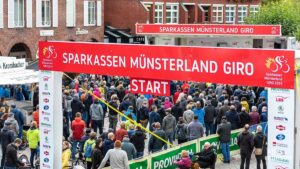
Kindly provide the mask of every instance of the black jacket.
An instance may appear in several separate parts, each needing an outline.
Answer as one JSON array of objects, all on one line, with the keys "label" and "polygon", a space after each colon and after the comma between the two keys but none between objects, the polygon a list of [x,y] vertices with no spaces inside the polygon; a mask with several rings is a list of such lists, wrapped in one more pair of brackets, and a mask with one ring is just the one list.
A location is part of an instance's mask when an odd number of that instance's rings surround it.
[{"label": "black jacket", "polygon": [[[109,115],[115,116],[119,114],[114,110],[109,107],[108,106],[109,111]],[[116,102],[112,101],[110,101],[109,104],[110,105],[113,107],[118,110],[118,104]]]},{"label": "black jacket", "polygon": [[216,154],[214,152],[213,148],[211,147],[207,149],[204,149],[200,152],[193,155],[197,155],[198,157],[196,161],[198,162],[202,169],[203,168],[207,168],[214,164],[216,159]]},{"label": "black jacket", "polygon": [[[165,143],[157,138],[156,138],[153,136],[151,136],[148,145],[149,143],[149,152],[152,152],[153,150],[162,149],[162,147],[167,143]],[[153,132],[160,137],[165,140],[167,139],[166,133],[161,129],[157,130]]]},{"label": "black jacket", "polygon": [[239,113],[240,123],[240,127],[244,127],[246,125],[244,124],[249,124],[250,122],[250,115],[246,112],[241,112]]},{"label": "black jacket", "polygon": [[261,132],[258,133],[257,132],[254,138],[254,147],[257,148],[262,148],[263,146],[263,151],[262,156],[266,156],[267,154],[267,144],[266,146],[267,140],[267,136],[266,136]]},{"label": "black jacket", "polygon": [[72,114],[74,119],[75,118],[75,114],[78,112],[81,112],[82,114],[83,110],[83,103],[80,101],[76,99],[72,99],[74,100],[71,102]]},{"label": "black jacket", "polygon": [[130,141],[135,147],[137,152],[144,152],[145,144],[145,138],[146,138],[142,130],[136,130],[135,134],[131,137]]},{"label": "black jacket", "polygon": [[205,123],[210,123],[214,121],[214,117],[215,117],[217,113],[215,107],[214,107],[211,105],[207,106],[204,108],[205,113],[204,120]]},{"label": "black jacket", "polygon": [[236,111],[228,110],[230,111],[226,112],[226,115],[227,121],[231,123],[231,129],[234,130],[239,128],[240,124],[238,113]]},{"label": "black jacket", "polygon": [[219,124],[221,123],[222,116],[225,116],[225,114],[228,110],[229,112],[230,107],[229,109],[229,106],[225,105],[223,107],[222,105],[218,112],[216,119],[216,123]]},{"label": "black jacket", "polygon": [[228,122],[227,121],[223,121],[219,126],[217,132],[219,134],[219,138],[221,143],[226,143],[230,142],[231,130],[231,124]]},{"label": "black jacket", "polygon": [[103,155],[101,149],[100,149],[96,147],[93,149],[92,156],[92,169],[97,169],[100,165],[102,161],[103,157]]},{"label": "black jacket", "polygon": [[171,109],[171,114],[175,117],[176,121],[178,121],[180,116],[181,118],[183,115],[184,110],[182,108],[179,104],[175,104]]},{"label": "black jacket", "polygon": [[137,117],[138,122],[141,120],[149,119],[149,113],[147,107],[143,106],[138,110]]},{"label": "black jacket", "polygon": [[249,132],[247,131],[243,131],[243,132],[239,134],[238,139],[238,145],[240,148],[240,152],[243,153],[251,154],[253,150],[254,143],[254,139],[253,135]]},{"label": "black jacket", "polygon": [[8,145],[13,142],[15,138],[14,133],[14,131],[10,129],[8,128],[10,127],[4,126],[5,127],[1,130],[0,137],[1,142],[2,150],[4,149],[5,150]]},{"label": "black jacket", "polygon": [[5,157],[5,161],[4,165],[8,167],[17,167],[19,163],[20,166],[21,165],[23,164],[19,162],[18,159],[17,154],[17,150],[18,148],[12,143],[8,145],[6,149]]}]

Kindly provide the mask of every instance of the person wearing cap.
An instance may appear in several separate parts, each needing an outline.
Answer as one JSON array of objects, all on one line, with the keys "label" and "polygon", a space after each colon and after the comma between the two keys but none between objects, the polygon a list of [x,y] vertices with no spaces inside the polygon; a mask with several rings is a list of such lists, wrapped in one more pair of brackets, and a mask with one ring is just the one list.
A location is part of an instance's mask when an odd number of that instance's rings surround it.
[{"label": "person wearing cap", "polygon": [[27,133],[27,138],[29,146],[31,152],[30,159],[30,163],[32,168],[34,167],[33,163],[34,161],[34,157],[37,156],[37,151],[39,140],[39,131],[37,127],[37,124],[34,120],[31,124],[31,126]]},{"label": "person wearing cap", "polygon": [[128,135],[125,135],[123,139],[121,149],[125,151],[127,154],[128,160],[131,160],[135,158],[136,156],[136,152],[137,152],[134,145],[130,142],[129,137]]},{"label": "person wearing cap", "polygon": [[240,169],[244,169],[244,165],[246,161],[246,164],[245,169],[249,169],[251,156],[253,151],[254,145],[254,138],[253,134],[249,132],[249,129],[250,127],[247,123],[244,127],[243,131],[238,135],[238,138],[237,143],[240,148],[240,154],[241,158]]},{"label": "person wearing cap", "polygon": [[2,151],[1,168],[4,166],[5,156],[6,149],[8,145],[14,141],[16,137],[15,138],[15,133],[12,129],[13,127],[11,122],[5,122],[3,127],[0,133],[0,140]]},{"label": "person wearing cap", "polygon": [[24,166],[25,164],[19,161],[17,155],[17,151],[22,142],[22,140],[18,138],[14,140],[14,142],[8,145],[6,149],[5,156],[4,169],[15,169],[19,166]]},{"label": "person wearing cap", "polygon": [[18,138],[22,138],[23,129],[24,121],[24,116],[22,112],[17,108],[16,109],[16,105],[14,104],[11,105],[12,109],[13,110],[11,110],[14,115],[14,117],[18,124],[18,129],[17,134],[18,132]]},{"label": "person wearing cap", "polygon": [[127,155],[125,151],[121,149],[122,144],[120,140],[116,140],[116,142],[114,144],[114,149],[110,149],[106,154],[100,165],[101,166],[97,169],[103,169],[108,159],[110,162],[110,167],[113,169],[129,169],[129,166],[128,159]]},{"label": "person wearing cap", "polygon": [[18,122],[17,121],[14,116],[14,113],[10,113],[9,112],[8,117],[5,122],[7,122],[11,123],[13,128],[12,128],[15,134],[15,136],[18,136],[19,128]]},{"label": "person wearing cap", "polygon": [[224,160],[223,162],[226,163],[230,163],[230,143],[231,137],[230,139],[231,131],[231,126],[230,122],[227,122],[226,116],[223,116],[221,121],[222,121],[220,125],[218,126],[217,133],[219,136],[219,138],[221,145],[222,152]]}]

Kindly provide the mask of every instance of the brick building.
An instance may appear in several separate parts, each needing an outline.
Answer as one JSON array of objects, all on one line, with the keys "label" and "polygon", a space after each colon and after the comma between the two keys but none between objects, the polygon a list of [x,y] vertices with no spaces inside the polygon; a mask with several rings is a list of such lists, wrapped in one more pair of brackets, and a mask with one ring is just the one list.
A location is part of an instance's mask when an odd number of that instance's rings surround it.
[{"label": "brick building", "polygon": [[257,12],[261,0],[107,0],[104,4],[105,17],[104,18],[104,24],[127,31],[130,35],[135,35],[135,23],[151,23],[174,24],[211,23],[226,24],[244,24],[244,19],[248,14]]},{"label": "brick building", "polygon": [[19,58],[27,58],[27,60],[33,60],[37,58],[38,41],[43,40],[72,41],[103,41],[103,33],[104,29],[103,22],[103,0],[82,0],[78,1],[74,0],[0,0],[0,56],[15,56]]}]

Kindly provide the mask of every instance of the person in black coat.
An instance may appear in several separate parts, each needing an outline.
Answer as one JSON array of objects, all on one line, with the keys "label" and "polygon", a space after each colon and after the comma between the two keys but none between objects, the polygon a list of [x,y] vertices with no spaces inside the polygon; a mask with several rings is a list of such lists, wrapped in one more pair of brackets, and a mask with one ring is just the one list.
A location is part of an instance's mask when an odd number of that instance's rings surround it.
[{"label": "person in black coat", "polygon": [[171,113],[175,118],[178,123],[179,117],[180,117],[184,116],[183,115],[184,110],[183,109],[180,105],[180,102],[176,102],[176,103],[171,109]]},{"label": "person in black coat", "polygon": [[134,134],[131,138],[130,141],[135,147],[136,151],[137,151],[135,159],[136,158],[138,158],[143,156],[144,155],[145,141],[146,137],[144,133],[139,126],[135,127],[137,128]]},{"label": "person in black coat", "polygon": [[253,151],[254,143],[254,139],[252,134],[248,131],[250,127],[247,123],[244,127],[244,131],[239,134],[238,137],[238,143],[237,143],[240,148],[240,152],[241,160],[240,169],[244,169],[244,165],[246,161],[246,165],[245,168],[248,169],[249,169],[250,163],[251,155]]},{"label": "person in black coat", "polygon": [[214,151],[212,146],[211,146],[209,142],[207,142],[204,144],[204,148],[201,152],[193,154],[196,156],[196,163],[198,163],[201,169],[202,168],[208,168],[212,166],[214,166],[217,157]]},{"label": "person in black coat", "polygon": [[217,116],[217,112],[214,106],[212,106],[211,101],[212,100],[207,100],[206,102],[207,106],[204,109],[205,114],[204,119],[206,131],[206,136],[213,134],[214,134],[214,125],[213,127],[214,118]]},{"label": "person in black coat", "polygon": [[226,112],[225,116],[226,114],[227,121],[231,123],[231,129],[234,130],[239,128],[240,124],[240,122],[238,114],[234,105],[231,105],[230,108],[231,109],[227,112]]},{"label": "person in black coat", "polygon": [[254,147],[257,148],[261,148],[262,150],[262,154],[260,155],[254,155],[256,156],[257,164],[257,169],[261,169],[260,164],[262,160],[263,165],[263,169],[267,169],[266,160],[265,158],[267,154],[267,144],[266,146],[267,140],[267,136],[264,135],[262,131],[262,127],[259,125],[257,127],[256,134],[254,138]]},{"label": "person in black coat", "polygon": [[250,116],[248,112],[246,112],[246,108],[244,107],[242,107],[241,112],[239,114],[240,123],[240,127],[244,127],[245,125],[250,123]]},{"label": "person in black coat", "polygon": [[222,122],[218,127],[218,128],[217,132],[220,138],[220,140],[222,152],[224,159],[223,163],[230,163],[230,145],[231,137],[230,139],[231,133],[231,124],[228,122],[227,121],[226,116],[223,116],[222,118]]},{"label": "person in black coat", "polygon": [[7,167],[16,168],[18,166],[24,166],[24,164],[19,161],[18,162],[17,151],[19,146],[21,145],[22,141],[21,139],[17,138],[14,142],[14,143],[9,144],[6,149],[5,158],[4,168]]},{"label": "person in black coat", "polygon": [[101,163],[103,158],[103,154],[101,150],[102,148],[102,139],[100,138],[99,137],[96,141],[96,143],[92,153],[92,169],[98,169],[98,167],[99,167]]},{"label": "person in black coat", "polygon": [[8,122],[7,121],[4,125],[3,129],[1,131],[0,136],[2,152],[1,169],[4,165],[5,159],[5,154],[7,146],[15,140],[15,134],[13,130],[11,129],[13,128],[12,123]]},{"label": "person in black coat", "polygon": [[73,101],[71,103],[72,113],[72,117],[71,121],[73,121],[75,118],[75,114],[78,112],[83,113],[83,107],[84,109],[83,104],[79,99],[79,96],[77,95],[75,95]]}]

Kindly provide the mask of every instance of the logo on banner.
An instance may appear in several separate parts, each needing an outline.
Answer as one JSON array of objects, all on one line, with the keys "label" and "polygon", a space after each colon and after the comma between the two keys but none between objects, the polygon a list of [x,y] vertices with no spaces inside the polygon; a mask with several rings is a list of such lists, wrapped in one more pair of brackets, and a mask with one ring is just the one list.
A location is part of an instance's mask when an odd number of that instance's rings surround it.
[{"label": "logo on banner", "polygon": [[48,110],[49,108],[48,104],[47,106],[46,104],[44,107],[44,110]]},{"label": "logo on banner", "polygon": [[46,83],[45,82],[44,89],[45,90],[47,91],[48,89],[48,84]]},{"label": "logo on banner", "polygon": [[41,122],[41,125],[47,127],[51,127],[51,124]]},{"label": "logo on banner", "polygon": [[277,125],[276,128],[277,129],[281,131],[286,130],[286,127],[282,125]]},{"label": "logo on banner", "polygon": [[276,168],[274,169],[288,169],[288,167],[284,167],[280,165],[278,165],[274,167]]},{"label": "logo on banner", "polygon": [[277,140],[281,141],[285,139],[285,135],[283,134],[278,134],[276,137]]},{"label": "logo on banner", "polygon": [[283,102],[289,97],[278,96],[276,98],[276,102]]},{"label": "logo on banner", "polygon": [[48,129],[44,129],[43,133],[45,134],[49,134],[50,130]]},{"label": "logo on banner", "polygon": [[48,112],[42,111],[42,115],[50,115],[50,113]]},{"label": "logo on banner", "polygon": [[49,101],[48,97],[47,99],[46,97],[44,100],[43,98],[44,103],[48,103]]},{"label": "logo on banner", "polygon": [[138,25],[137,28],[137,32],[142,33],[144,29],[144,26],[142,25]]},{"label": "logo on banner", "polygon": [[283,110],[284,112],[284,107],[281,105],[280,105],[277,107],[278,111],[279,114],[284,114]]},{"label": "logo on banner", "polygon": [[52,147],[49,145],[43,144],[43,148],[51,149],[50,148]]},{"label": "logo on banner", "polygon": [[49,151],[44,151],[44,155],[49,156]]},{"label": "logo on banner", "polygon": [[287,147],[289,146],[286,144],[280,143],[273,141],[272,143],[274,147],[288,148]]},{"label": "logo on banner", "polygon": [[49,139],[47,135],[45,138],[45,143],[49,143]]},{"label": "logo on banner", "polygon": [[44,76],[43,79],[44,82],[48,81],[50,78],[49,76]]},{"label": "logo on banner", "polygon": [[288,164],[289,162],[289,160],[287,159],[282,158],[275,156],[271,156],[270,160],[271,159],[273,161],[278,162],[284,164]]},{"label": "logo on banner", "polygon": [[48,117],[44,117],[43,119],[48,122],[50,121],[50,118]]},{"label": "logo on banner", "polygon": [[49,158],[44,158],[44,162],[47,163],[50,161]]},{"label": "logo on banner", "polygon": [[274,118],[275,121],[280,122],[288,122],[288,118],[284,117],[280,117],[276,116]]},{"label": "logo on banner", "polygon": [[285,156],[286,154],[284,150],[281,150],[277,149],[276,152],[277,155]]},{"label": "logo on banner", "polygon": [[45,163],[42,164],[44,168],[50,168],[50,165],[44,164]]},{"label": "logo on banner", "polygon": [[42,92],[42,95],[49,96],[50,96],[50,92]]},{"label": "logo on banner", "polygon": [[54,46],[47,46],[49,47],[44,47],[43,50],[43,56],[44,54],[45,58],[50,59],[50,58],[55,59],[57,58],[57,52],[55,50]]},{"label": "logo on banner", "polygon": [[266,67],[274,73],[278,73],[276,72],[281,71],[284,73],[288,73],[290,71],[290,67],[288,63],[288,59],[285,58],[285,56],[277,56],[274,58],[268,58],[266,61]]}]

